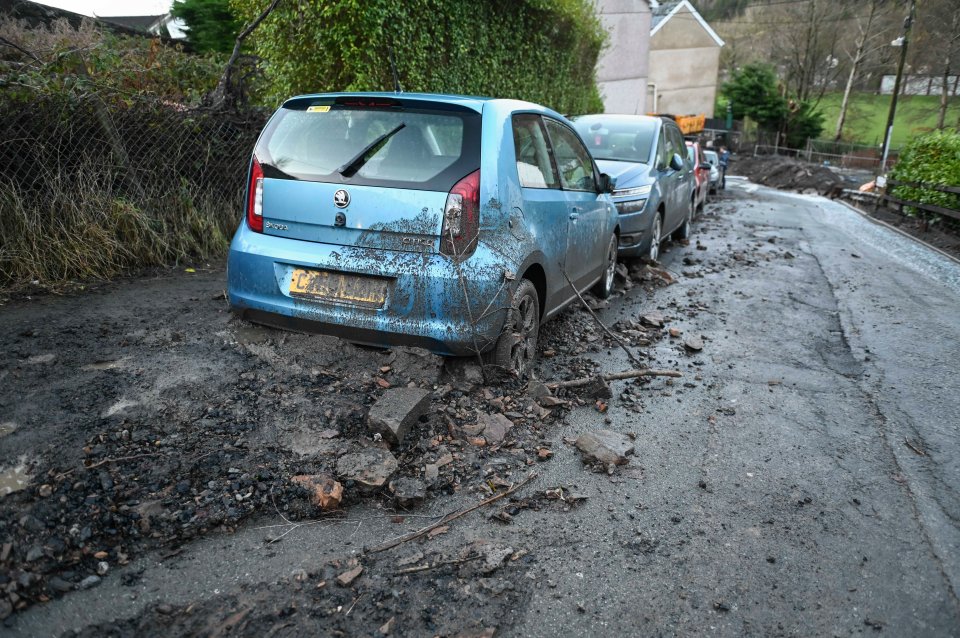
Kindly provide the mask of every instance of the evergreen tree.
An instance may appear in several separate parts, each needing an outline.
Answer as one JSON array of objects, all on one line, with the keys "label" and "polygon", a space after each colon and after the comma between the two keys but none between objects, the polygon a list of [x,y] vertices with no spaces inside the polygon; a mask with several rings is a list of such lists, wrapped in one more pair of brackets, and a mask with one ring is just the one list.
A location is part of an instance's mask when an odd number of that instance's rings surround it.
[{"label": "evergreen tree", "polygon": [[209,51],[227,53],[232,51],[237,36],[242,26],[230,9],[229,0],[176,0],[171,11],[173,16],[184,21],[187,28],[187,41],[199,52]]}]

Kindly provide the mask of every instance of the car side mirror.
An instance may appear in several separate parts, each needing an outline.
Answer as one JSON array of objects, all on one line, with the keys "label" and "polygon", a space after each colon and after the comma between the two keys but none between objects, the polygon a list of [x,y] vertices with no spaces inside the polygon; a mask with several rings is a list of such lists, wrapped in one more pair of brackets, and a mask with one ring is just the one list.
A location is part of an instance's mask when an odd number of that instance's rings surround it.
[{"label": "car side mirror", "polygon": [[670,168],[676,171],[682,170],[684,166],[683,158],[678,154],[675,153],[670,161]]},{"label": "car side mirror", "polygon": [[616,178],[614,178],[605,173],[601,173],[599,179],[599,192],[607,194],[612,193],[616,185]]}]

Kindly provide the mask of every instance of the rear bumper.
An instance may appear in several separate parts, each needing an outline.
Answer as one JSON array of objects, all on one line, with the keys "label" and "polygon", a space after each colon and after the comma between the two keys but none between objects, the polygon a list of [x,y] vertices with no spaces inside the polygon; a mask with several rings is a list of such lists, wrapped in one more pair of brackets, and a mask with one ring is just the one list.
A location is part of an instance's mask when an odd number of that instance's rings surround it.
[{"label": "rear bumper", "polygon": [[[296,240],[253,233],[242,223],[231,244],[228,262],[228,292],[230,305],[237,314],[253,321],[287,329],[324,333],[361,343],[378,346],[408,345],[422,347],[443,355],[467,355],[488,350],[495,342],[503,327],[510,291],[503,273],[510,267],[480,246],[474,254],[457,267],[451,259],[437,254],[350,247]],[[291,275],[297,267],[389,278],[386,300],[381,308],[362,307],[341,302],[296,298],[289,294]]]}]

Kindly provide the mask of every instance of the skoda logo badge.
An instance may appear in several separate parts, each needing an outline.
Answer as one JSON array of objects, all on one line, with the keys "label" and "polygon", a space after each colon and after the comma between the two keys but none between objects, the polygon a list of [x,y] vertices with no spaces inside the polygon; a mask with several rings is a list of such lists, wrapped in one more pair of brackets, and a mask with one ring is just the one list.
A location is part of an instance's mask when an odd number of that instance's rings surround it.
[{"label": "skoda logo badge", "polygon": [[346,222],[346,215],[342,212],[337,212],[335,218],[335,226],[340,227],[345,226]]},{"label": "skoda logo badge", "polygon": [[344,189],[340,189],[335,192],[334,197],[334,202],[336,207],[341,208],[345,208],[349,205],[350,201],[350,196],[348,192]]}]

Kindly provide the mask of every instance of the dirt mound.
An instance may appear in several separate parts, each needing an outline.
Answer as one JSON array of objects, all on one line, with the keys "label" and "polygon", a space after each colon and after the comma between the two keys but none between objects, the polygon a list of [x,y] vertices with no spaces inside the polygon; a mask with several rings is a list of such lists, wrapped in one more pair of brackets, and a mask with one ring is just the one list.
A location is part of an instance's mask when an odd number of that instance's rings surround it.
[{"label": "dirt mound", "polygon": [[729,174],[743,175],[756,183],[784,190],[792,190],[811,194],[830,195],[839,194],[843,187],[843,178],[828,167],[804,162],[792,158],[780,156],[757,156],[740,159],[733,163],[728,171]]}]

